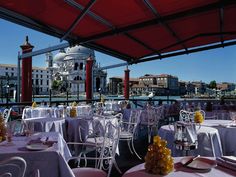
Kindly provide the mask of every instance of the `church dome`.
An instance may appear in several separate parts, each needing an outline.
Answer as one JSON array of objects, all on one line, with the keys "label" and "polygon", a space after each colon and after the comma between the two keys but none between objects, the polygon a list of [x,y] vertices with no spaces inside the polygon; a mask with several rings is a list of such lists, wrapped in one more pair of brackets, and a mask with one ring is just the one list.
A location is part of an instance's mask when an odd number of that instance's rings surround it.
[{"label": "church dome", "polygon": [[55,55],[53,59],[53,62],[63,62],[65,57],[66,57],[66,53],[63,51],[61,51]]},{"label": "church dome", "polygon": [[90,56],[94,58],[95,56],[94,50],[78,45],[75,46],[70,48],[69,47],[66,51],[66,55],[68,56],[72,56],[75,55],[79,58],[87,59]]}]

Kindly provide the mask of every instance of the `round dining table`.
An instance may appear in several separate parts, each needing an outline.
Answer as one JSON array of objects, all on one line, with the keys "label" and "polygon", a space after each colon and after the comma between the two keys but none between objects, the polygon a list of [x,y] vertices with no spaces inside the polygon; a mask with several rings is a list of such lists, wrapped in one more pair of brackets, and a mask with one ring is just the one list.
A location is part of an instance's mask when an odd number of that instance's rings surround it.
[{"label": "round dining table", "polygon": [[65,119],[58,118],[46,117],[37,117],[35,118],[31,118],[25,119],[23,120],[26,125],[30,131],[35,132],[57,132],[61,134],[63,137],[63,132],[64,127]]},{"label": "round dining table", "polygon": [[[222,149],[221,142],[218,130],[216,128],[203,126],[197,126],[196,129],[197,129],[197,133],[198,145],[197,149],[189,151],[189,155],[194,155],[209,156],[218,157],[222,156]],[[174,134],[175,134],[173,125],[164,125],[158,130],[158,134],[161,138],[166,140],[167,142],[167,146],[172,152],[172,156],[176,157],[181,156],[183,156],[185,152],[176,148],[174,143],[175,141]]]},{"label": "round dining table", "polygon": [[205,120],[202,124],[202,126],[209,127],[211,127],[217,129],[219,133],[221,141],[223,153],[223,155],[232,156],[230,155],[236,156],[236,141],[234,141],[234,140],[236,133],[236,124],[235,124],[230,120]]},{"label": "round dining table", "polygon": [[[236,171],[231,170],[223,167],[221,166],[217,166],[207,171],[204,171],[196,170],[183,166],[180,162],[182,158],[183,157],[178,157],[174,158],[174,170],[170,173],[167,175],[164,176],[167,177],[213,177],[211,176],[218,177],[235,177],[236,175]],[[148,173],[145,170],[145,164],[143,163],[133,167],[124,173],[122,177],[158,177],[158,176],[162,177],[164,175],[156,175]]]}]

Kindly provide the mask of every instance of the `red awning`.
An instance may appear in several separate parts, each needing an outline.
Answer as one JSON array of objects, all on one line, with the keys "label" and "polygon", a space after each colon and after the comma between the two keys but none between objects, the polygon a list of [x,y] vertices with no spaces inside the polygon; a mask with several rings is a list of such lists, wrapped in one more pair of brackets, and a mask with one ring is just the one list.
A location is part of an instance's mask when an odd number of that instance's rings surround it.
[{"label": "red awning", "polygon": [[140,62],[144,59],[150,59],[154,56],[155,59],[174,55],[173,52],[177,54],[183,54],[192,51],[200,51],[202,46],[213,44],[219,47],[236,43],[236,25],[235,21],[236,13],[236,0],[219,1],[215,0],[132,0],[67,0],[36,0],[32,1],[24,0],[19,1],[15,0],[0,0],[0,17],[8,20],[37,30],[66,40],[74,44],[81,44],[99,51],[116,57],[129,62]]}]

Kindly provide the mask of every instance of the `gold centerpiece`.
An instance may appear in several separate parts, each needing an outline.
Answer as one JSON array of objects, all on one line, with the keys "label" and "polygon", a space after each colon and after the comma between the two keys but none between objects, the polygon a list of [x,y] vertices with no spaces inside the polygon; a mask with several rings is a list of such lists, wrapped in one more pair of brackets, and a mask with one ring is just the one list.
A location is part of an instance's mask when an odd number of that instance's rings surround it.
[{"label": "gold centerpiece", "polygon": [[196,111],[194,117],[194,122],[197,123],[203,123],[204,119],[204,118],[201,112],[200,111]]},{"label": "gold centerpiece", "polygon": [[169,173],[173,170],[174,164],[173,158],[171,156],[171,150],[166,147],[167,143],[166,140],[162,140],[159,136],[155,136],[153,139],[153,144],[151,145],[149,145],[147,153],[145,157],[145,168],[148,173],[165,175]]},{"label": "gold centerpiece", "polygon": [[74,101],[72,104],[72,107],[76,107],[77,105],[78,104]]},{"label": "gold centerpiece", "polygon": [[35,102],[32,103],[32,108],[36,108],[37,107],[37,103]]},{"label": "gold centerpiece", "polygon": [[71,106],[73,107],[70,109],[70,117],[76,117],[77,115],[77,111],[75,106]]}]

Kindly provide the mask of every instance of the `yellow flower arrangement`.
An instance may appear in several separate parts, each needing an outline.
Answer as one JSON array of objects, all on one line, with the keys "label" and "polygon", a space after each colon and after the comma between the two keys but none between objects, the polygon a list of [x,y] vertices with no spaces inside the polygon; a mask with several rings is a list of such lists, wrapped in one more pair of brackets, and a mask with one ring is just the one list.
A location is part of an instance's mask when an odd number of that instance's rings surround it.
[{"label": "yellow flower arrangement", "polygon": [[32,103],[32,108],[36,108],[37,107],[37,103],[35,102]]},{"label": "yellow flower arrangement", "polygon": [[76,117],[77,115],[76,107],[74,106],[73,105],[70,111],[70,117]]},{"label": "yellow flower arrangement", "polygon": [[75,101],[72,103],[72,107],[78,106],[77,105],[77,103]]},{"label": "yellow flower arrangement", "polygon": [[201,112],[200,111],[196,111],[194,117],[194,122],[197,123],[203,123],[204,119],[204,118]]},{"label": "yellow flower arrangement", "polygon": [[159,136],[155,136],[153,140],[153,144],[148,146],[148,151],[145,157],[145,168],[148,173],[166,175],[172,171],[173,171],[174,166],[174,162],[172,157],[171,156],[171,150],[166,147],[167,143],[166,141],[161,139]]}]

